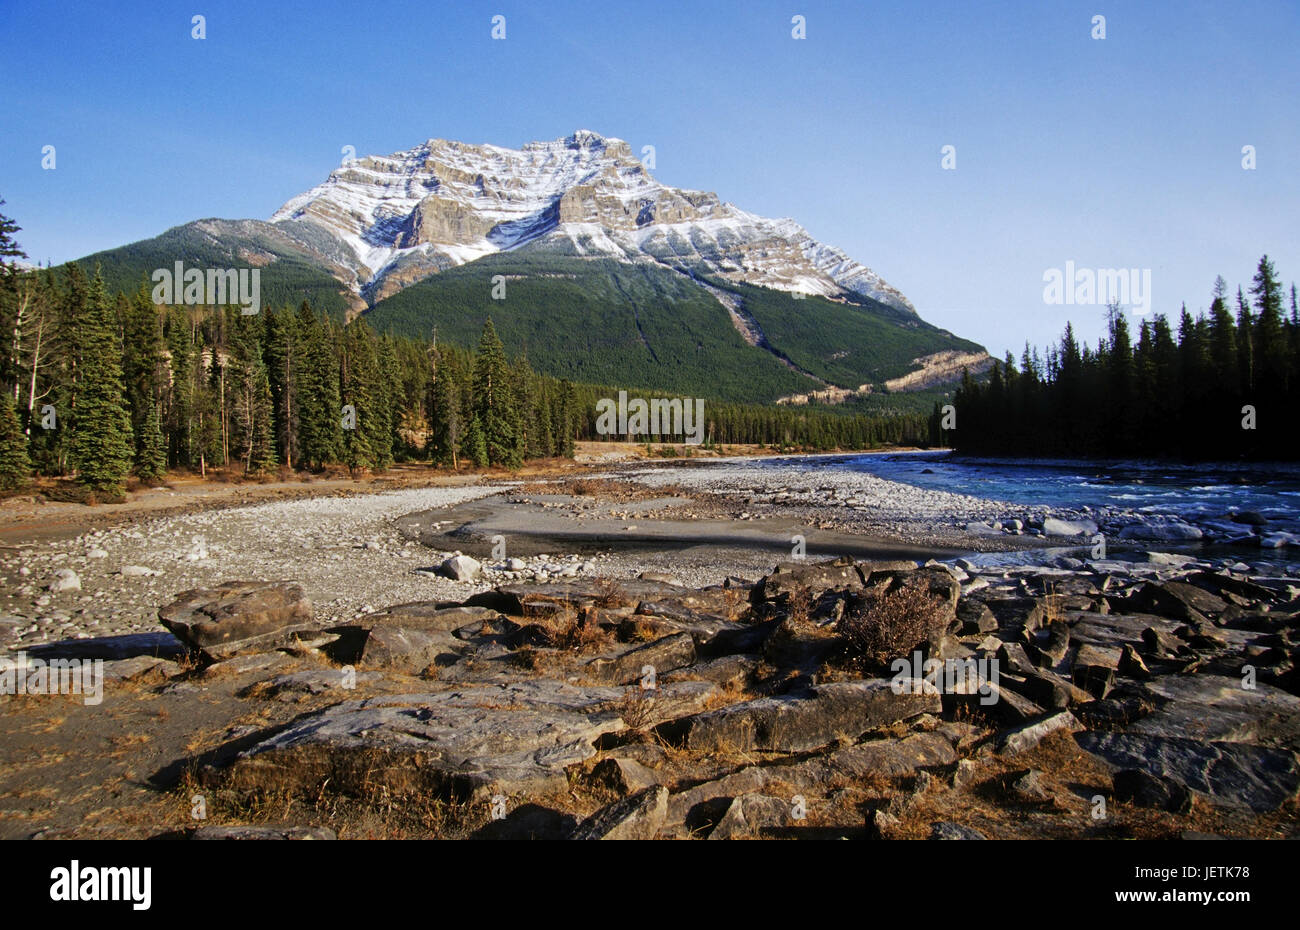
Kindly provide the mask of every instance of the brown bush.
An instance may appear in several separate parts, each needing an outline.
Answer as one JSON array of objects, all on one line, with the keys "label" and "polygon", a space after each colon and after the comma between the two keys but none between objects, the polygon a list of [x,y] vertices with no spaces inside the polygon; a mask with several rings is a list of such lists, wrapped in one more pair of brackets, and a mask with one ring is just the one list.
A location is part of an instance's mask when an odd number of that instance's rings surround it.
[{"label": "brown bush", "polygon": [[868,594],[851,606],[836,628],[845,639],[849,652],[871,666],[885,666],[895,658],[904,657],[947,625],[941,602],[932,596],[924,586],[917,584],[905,584],[895,590]]},{"label": "brown bush", "polygon": [[607,609],[617,608],[629,605],[629,600],[626,590],[617,582],[612,579],[602,577],[597,579],[594,584],[596,595],[594,602],[596,606]]}]

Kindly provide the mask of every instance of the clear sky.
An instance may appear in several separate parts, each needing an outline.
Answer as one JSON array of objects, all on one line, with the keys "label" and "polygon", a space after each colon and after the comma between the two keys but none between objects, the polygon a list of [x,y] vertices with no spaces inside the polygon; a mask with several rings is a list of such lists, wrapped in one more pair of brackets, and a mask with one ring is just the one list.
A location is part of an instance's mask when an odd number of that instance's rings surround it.
[{"label": "clear sky", "polygon": [[[511,2],[144,2],[46,3],[0,0],[0,52],[6,91],[0,109],[0,195],[32,260],[59,262],[147,237],[200,217],[267,218],[282,202],[323,180],[349,144],[361,155],[396,152],[431,137],[514,146],[584,128],[656,148],[656,177],[670,185],[709,190],[755,214],[795,217],[818,239],[841,248],[907,294],[924,317],[996,352],[1054,341],[1069,318],[1091,340],[1101,333],[1101,307],[1047,305],[1043,298],[1045,270],[1062,267],[1151,269],[1154,312],[1204,308],[1216,273],[1246,285],[1260,253],[1270,253],[1286,285],[1300,280],[1300,4],[1293,0],[1149,2],[1042,0],[1019,3],[754,0]],[[191,39],[191,16],[206,16],[206,40]],[[506,16],[506,41],[490,38],[494,14]],[[791,18],[805,16],[807,39],[793,40]],[[40,167],[45,145],[56,146],[56,170]],[[956,169],[941,168],[943,146],[956,146]],[[1242,169],[1244,145],[1255,146],[1257,168]],[[1105,16],[1106,38],[1091,38],[1097,14]]]}]

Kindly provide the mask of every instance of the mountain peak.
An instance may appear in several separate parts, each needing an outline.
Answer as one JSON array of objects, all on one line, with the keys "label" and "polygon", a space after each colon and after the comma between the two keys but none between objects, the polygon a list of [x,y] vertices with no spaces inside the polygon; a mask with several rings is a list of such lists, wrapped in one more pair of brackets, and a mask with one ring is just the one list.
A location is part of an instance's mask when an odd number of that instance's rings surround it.
[{"label": "mountain peak", "polygon": [[586,129],[579,129],[563,140],[570,145],[585,148],[607,147],[609,143],[623,142],[616,138],[607,138],[600,134]]},{"label": "mountain peak", "polygon": [[349,160],[331,173],[325,182],[284,204],[270,219],[301,245],[328,258],[354,292],[371,304],[422,278],[488,255],[525,246],[580,256],[605,256],[631,262],[654,261],[676,269],[689,268],[728,279],[792,292],[842,298],[848,291],[915,314],[904,295],[838,249],[819,243],[794,220],[763,218],[723,202],[713,193],[668,187],[653,179],[625,141],[580,128],[561,140],[529,142],[518,149],[434,139],[408,151]]}]

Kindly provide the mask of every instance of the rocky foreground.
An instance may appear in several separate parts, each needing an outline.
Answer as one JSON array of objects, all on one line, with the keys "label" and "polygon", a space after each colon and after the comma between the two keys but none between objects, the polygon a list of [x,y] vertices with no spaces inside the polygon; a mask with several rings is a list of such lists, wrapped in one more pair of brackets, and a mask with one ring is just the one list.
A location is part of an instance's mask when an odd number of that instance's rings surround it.
[{"label": "rocky foreground", "polygon": [[501,585],[465,598],[401,604],[341,624],[321,620],[295,583],[234,581],[185,593],[159,613],[172,645],[106,663],[110,689],[131,689],[140,700],[168,700],[172,717],[194,709],[192,751],[165,762],[149,779],[173,803],[174,819],[136,832],[204,837],[440,836],[594,838],[1177,836],[1293,836],[1300,790],[1300,700],[1295,666],[1300,629],[1300,580],[1246,575],[1199,564],[1096,563],[1073,569],[1000,569],[843,560],[783,563],[765,577],[694,589],[659,575],[621,581],[581,578]]}]

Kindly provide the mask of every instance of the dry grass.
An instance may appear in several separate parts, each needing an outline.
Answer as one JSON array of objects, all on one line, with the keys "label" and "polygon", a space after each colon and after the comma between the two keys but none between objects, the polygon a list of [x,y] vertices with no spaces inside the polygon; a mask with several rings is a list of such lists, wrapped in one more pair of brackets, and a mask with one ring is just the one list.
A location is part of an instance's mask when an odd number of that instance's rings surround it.
[{"label": "dry grass", "polygon": [[1055,593],[1055,582],[1048,581],[1045,585],[1045,595],[1042,600],[1044,611],[1044,616],[1042,624],[1043,628],[1047,628],[1053,623],[1064,621],[1062,606],[1062,596]]},{"label": "dry grass", "polygon": [[556,649],[576,651],[582,653],[604,650],[613,644],[613,635],[599,624],[585,611],[579,614],[572,605],[566,603],[561,605],[557,611],[541,621],[540,625],[545,629],[549,645]]},{"label": "dry grass", "polygon": [[939,603],[921,585],[905,585],[893,591],[870,596],[850,608],[836,627],[844,637],[850,653],[872,666],[884,666],[897,657],[906,655],[944,627],[946,622]]},{"label": "dry grass", "polygon": [[812,597],[809,588],[801,585],[792,589],[787,596],[787,617],[797,626],[806,626],[810,621],[812,605]]},{"label": "dry grass", "polygon": [[723,595],[725,616],[730,621],[738,621],[748,608],[749,591],[734,587],[724,589]]}]

